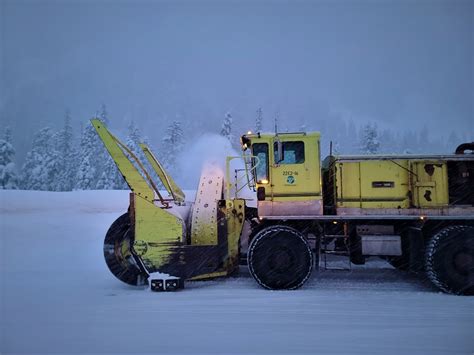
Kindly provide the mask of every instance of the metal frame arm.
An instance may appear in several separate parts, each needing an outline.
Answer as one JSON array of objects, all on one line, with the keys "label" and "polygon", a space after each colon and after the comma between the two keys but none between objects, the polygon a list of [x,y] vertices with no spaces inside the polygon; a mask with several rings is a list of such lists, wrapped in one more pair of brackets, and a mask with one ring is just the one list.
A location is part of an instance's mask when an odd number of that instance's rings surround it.
[{"label": "metal frame arm", "polygon": [[145,156],[165,187],[168,192],[172,197],[175,202],[179,203],[183,203],[185,200],[185,195],[179,186],[175,182],[172,178],[166,171],[151,150],[146,144],[141,143],[139,146],[143,151]]},{"label": "metal frame arm", "polygon": [[[137,157],[121,141],[111,134],[104,124],[98,119],[92,119],[91,122],[93,126],[96,130],[105,147],[109,153],[130,188],[133,192],[151,202],[155,201],[155,195],[156,193],[165,206],[167,202],[163,200],[158,191],[151,178]],[[148,181],[142,176],[125,152],[127,152],[142,170],[148,180]]]}]

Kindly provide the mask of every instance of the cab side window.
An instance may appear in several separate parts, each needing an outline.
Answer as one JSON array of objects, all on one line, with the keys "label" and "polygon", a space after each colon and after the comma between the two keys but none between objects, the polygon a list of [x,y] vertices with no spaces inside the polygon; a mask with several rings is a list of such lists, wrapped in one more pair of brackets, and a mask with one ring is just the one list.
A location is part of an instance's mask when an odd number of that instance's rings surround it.
[{"label": "cab side window", "polygon": [[[299,164],[304,163],[305,159],[304,150],[304,143],[300,141],[295,141],[293,142],[282,142],[283,160],[280,161],[279,164]],[[275,151],[274,161],[277,162],[278,160],[278,155],[277,151],[278,147],[276,142],[274,145],[274,153]]]},{"label": "cab side window", "polygon": [[258,166],[254,160],[253,165],[254,166],[256,165],[255,177],[258,184],[262,181],[268,180],[268,145],[265,143],[257,143],[252,145],[253,155],[258,158]]}]

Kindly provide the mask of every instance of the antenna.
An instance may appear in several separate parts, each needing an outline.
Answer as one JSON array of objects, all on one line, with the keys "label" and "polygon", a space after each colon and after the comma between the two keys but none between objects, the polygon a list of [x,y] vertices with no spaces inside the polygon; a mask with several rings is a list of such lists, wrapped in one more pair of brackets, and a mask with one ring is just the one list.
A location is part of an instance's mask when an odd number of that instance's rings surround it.
[{"label": "antenna", "polygon": [[274,122],[275,126],[275,135],[278,135],[278,127],[277,127],[279,116],[280,115],[279,108],[276,110]]}]

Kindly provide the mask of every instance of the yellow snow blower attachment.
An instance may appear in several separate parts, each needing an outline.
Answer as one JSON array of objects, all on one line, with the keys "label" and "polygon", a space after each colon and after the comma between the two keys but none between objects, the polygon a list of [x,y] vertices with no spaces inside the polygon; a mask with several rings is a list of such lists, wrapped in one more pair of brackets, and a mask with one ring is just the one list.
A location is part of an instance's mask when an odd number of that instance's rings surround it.
[{"label": "yellow snow blower attachment", "polygon": [[110,133],[99,119],[91,119],[92,124],[131,190],[129,210],[112,224],[106,235],[104,243],[104,256],[109,269],[117,278],[131,285],[149,285],[153,291],[172,291],[183,287],[185,280],[211,278],[231,274],[238,266],[238,245],[245,217],[245,201],[241,199],[224,200],[224,173],[217,167],[206,168],[201,176],[195,202],[186,202],[184,193],[169,175],[149,148],[145,144],[140,145],[146,158],[170,197],[164,198],[150,174],[137,155]]}]

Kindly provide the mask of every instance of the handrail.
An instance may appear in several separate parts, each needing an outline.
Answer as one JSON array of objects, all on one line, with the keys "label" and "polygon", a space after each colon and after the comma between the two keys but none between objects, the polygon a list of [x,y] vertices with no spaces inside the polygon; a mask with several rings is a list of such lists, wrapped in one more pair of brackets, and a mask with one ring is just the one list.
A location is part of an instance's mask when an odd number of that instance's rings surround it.
[{"label": "handrail", "polygon": [[[230,156],[226,157],[226,182],[225,184],[226,188],[226,192],[225,196],[227,200],[231,199],[231,190],[233,185],[236,187],[235,192],[235,198],[237,198],[237,193],[242,190],[246,186],[250,186],[250,182],[249,173],[256,170],[257,167],[260,163],[260,159],[256,156],[249,156],[244,155],[240,156]],[[243,179],[242,175],[239,179],[237,176],[234,184],[231,182],[230,175],[230,161],[236,159],[243,159],[244,161],[245,168],[238,171],[243,171],[245,170],[247,179],[247,184],[245,184],[239,189],[237,185],[238,182]],[[248,169],[245,159],[246,158],[256,159],[256,164],[251,167],[251,169]]]}]

